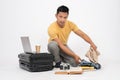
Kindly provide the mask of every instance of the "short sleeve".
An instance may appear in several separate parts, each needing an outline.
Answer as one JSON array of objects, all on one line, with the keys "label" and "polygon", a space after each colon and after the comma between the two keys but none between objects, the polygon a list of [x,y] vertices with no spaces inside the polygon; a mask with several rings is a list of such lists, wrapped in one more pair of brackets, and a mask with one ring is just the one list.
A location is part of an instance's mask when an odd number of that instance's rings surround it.
[{"label": "short sleeve", "polygon": [[79,30],[78,26],[72,22],[70,22],[70,27],[73,32],[77,31],[78,30]]},{"label": "short sleeve", "polygon": [[50,40],[52,40],[56,38],[58,38],[56,33],[55,29],[54,29],[51,27],[49,27],[48,30],[48,35],[50,36]]}]

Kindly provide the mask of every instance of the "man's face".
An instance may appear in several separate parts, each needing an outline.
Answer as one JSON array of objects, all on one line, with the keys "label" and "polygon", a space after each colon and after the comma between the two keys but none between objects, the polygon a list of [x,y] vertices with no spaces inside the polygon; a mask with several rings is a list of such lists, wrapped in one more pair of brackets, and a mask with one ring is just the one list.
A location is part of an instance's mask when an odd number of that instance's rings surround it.
[{"label": "man's face", "polygon": [[60,27],[63,28],[67,19],[68,15],[68,13],[66,12],[58,12],[60,13],[56,14],[57,22]]}]

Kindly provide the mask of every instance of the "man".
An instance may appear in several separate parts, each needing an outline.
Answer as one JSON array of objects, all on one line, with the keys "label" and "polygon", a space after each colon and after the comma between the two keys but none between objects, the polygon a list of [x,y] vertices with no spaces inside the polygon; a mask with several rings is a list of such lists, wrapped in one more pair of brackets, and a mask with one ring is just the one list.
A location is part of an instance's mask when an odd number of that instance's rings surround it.
[{"label": "man", "polygon": [[96,46],[89,37],[89,36],[82,31],[72,22],[67,20],[69,14],[69,10],[68,7],[67,7],[63,5],[59,7],[58,8],[56,14],[56,16],[55,14],[57,20],[50,25],[48,29],[48,33],[50,38],[49,39],[48,47],[48,51],[54,55],[55,63],[56,63],[55,66],[57,68],[59,68],[62,61],[68,63],[72,66],[74,67],[78,66],[79,62],[80,64],[81,58],[68,47],[67,43],[70,32],[72,31],[76,34],[82,38],[87,42],[89,43],[91,47],[93,47],[94,50],[98,49],[97,48]]}]

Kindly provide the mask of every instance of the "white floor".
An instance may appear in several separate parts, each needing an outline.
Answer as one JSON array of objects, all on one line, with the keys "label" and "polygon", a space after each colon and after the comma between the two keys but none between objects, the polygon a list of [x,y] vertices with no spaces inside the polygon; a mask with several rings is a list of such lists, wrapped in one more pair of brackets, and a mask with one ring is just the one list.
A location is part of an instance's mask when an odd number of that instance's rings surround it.
[{"label": "white floor", "polygon": [[120,80],[120,62],[118,60],[114,60],[106,59],[105,61],[101,61],[102,65],[102,69],[100,70],[94,71],[84,72],[83,74],[79,75],[56,75],[54,74],[55,70],[55,69],[51,71],[41,72],[33,72],[35,73],[30,72],[20,69],[18,63],[15,63],[11,65],[4,65],[0,66],[0,80],[106,80],[104,79],[109,80]]}]

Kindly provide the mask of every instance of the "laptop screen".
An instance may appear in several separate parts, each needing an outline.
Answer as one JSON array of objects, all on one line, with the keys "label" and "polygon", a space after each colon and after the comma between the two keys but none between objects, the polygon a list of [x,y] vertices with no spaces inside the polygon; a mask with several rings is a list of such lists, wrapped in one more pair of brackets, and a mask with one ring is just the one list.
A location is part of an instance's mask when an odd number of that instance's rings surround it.
[{"label": "laptop screen", "polygon": [[21,37],[21,40],[24,52],[32,52],[31,46],[30,42],[29,37]]}]

